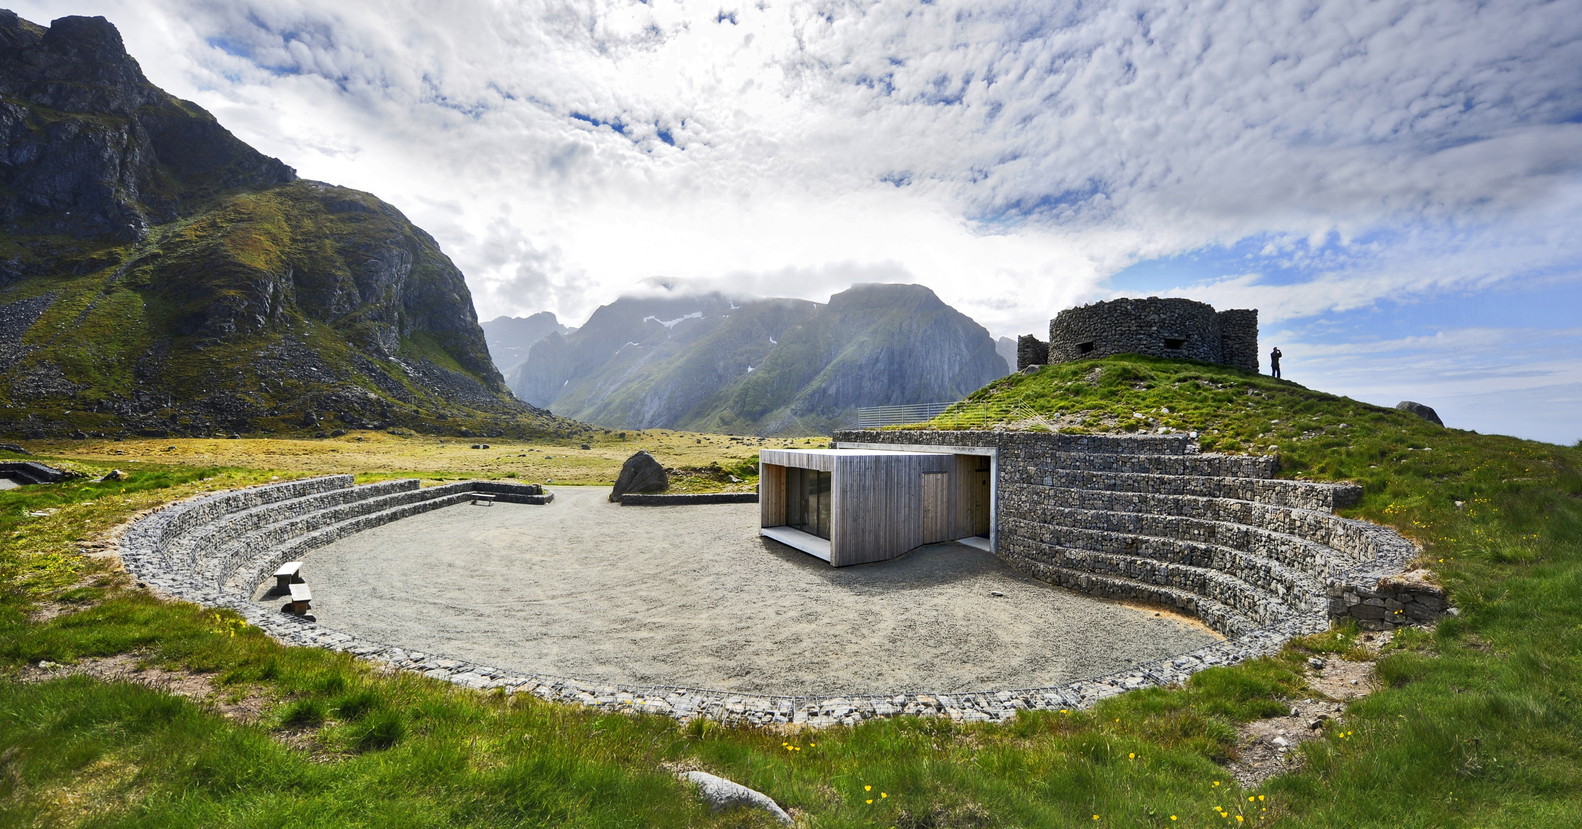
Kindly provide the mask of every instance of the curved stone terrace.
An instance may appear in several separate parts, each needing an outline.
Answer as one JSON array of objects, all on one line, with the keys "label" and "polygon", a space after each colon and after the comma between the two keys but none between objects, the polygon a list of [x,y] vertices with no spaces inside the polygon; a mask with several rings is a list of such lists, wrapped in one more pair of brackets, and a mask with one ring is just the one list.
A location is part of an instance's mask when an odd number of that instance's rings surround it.
[{"label": "curved stone terrace", "polygon": [[[1187,444],[1120,440],[1005,455],[1042,461],[1002,467],[998,557],[954,543],[922,548],[899,560],[839,570],[756,536],[756,506],[722,505],[626,509],[603,501],[604,490],[564,488],[550,507],[503,502],[538,500],[518,485],[472,482],[420,488],[415,480],[352,486],[350,476],[332,476],[213,495],[169,507],[134,524],[122,541],[122,556],[132,574],[159,591],[207,605],[230,607],[283,642],[339,649],[453,682],[605,708],[759,724],[834,724],[903,713],[995,721],[1025,709],[1080,707],[1131,688],[1179,682],[1196,670],[1271,652],[1292,637],[1327,626],[1326,591],[1399,567],[1416,550],[1389,530],[1331,515],[1336,488],[1268,479],[1270,464],[1191,453]],[[314,592],[314,619],[280,613],[282,599],[260,594],[267,577],[286,560],[301,560]],[[488,489],[498,496],[494,506],[471,506],[472,495]],[[1204,624],[1154,608],[1170,606]]]}]

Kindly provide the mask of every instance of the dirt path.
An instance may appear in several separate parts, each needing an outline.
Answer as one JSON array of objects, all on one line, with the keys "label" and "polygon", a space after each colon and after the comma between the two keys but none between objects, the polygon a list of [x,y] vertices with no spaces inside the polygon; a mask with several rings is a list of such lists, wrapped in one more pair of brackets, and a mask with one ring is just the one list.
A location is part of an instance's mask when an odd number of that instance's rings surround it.
[{"label": "dirt path", "polygon": [[503,505],[450,507],[359,534],[308,555],[304,568],[320,623],[370,639],[511,669],[590,680],[788,695],[920,691],[934,692],[1044,687],[1197,648],[1216,639],[1194,622],[1059,590],[1018,575],[989,554],[956,544],[928,546],[892,562],[838,569],[757,535],[758,506],[623,507],[605,502],[606,488],[558,487],[552,506]]}]

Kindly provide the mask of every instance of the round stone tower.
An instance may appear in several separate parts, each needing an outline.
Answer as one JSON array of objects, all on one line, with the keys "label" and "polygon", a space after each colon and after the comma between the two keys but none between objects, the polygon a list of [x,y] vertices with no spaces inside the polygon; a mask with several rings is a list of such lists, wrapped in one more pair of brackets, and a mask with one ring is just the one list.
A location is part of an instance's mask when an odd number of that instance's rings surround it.
[{"label": "round stone tower", "polygon": [[1146,299],[1118,299],[1071,308],[1059,313],[1050,323],[1048,350],[1049,364],[1127,353],[1217,363],[1259,372],[1256,309],[1241,309],[1218,312],[1210,305],[1188,299],[1151,297]]}]

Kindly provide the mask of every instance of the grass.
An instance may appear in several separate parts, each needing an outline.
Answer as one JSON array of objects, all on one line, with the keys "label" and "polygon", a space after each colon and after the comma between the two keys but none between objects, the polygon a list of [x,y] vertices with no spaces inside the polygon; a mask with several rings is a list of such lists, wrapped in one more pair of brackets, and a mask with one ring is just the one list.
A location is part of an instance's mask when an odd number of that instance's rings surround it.
[{"label": "grass", "polygon": [[[1354,631],[1338,630],[1298,641],[1275,657],[1199,673],[1183,686],[1128,693],[1090,710],[1029,713],[998,727],[902,718],[820,731],[777,731],[599,713],[381,672],[338,653],[282,647],[224,613],[159,600],[131,588],[107,561],[80,553],[100,533],[145,506],[203,490],[334,470],[374,479],[406,469],[434,479],[474,474],[607,482],[624,456],[647,441],[666,465],[729,468],[760,450],[757,440],[658,432],[579,444],[497,444],[480,451],[461,441],[364,433],[338,440],[74,442],[36,446],[95,476],[112,465],[132,473],[114,489],[90,481],[0,493],[0,566],[7,567],[0,633],[0,825],[399,825],[768,826],[767,818],[744,812],[707,813],[669,770],[699,767],[767,792],[809,826],[1217,826],[1562,827],[1582,818],[1582,450],[1436,427],[1407,415],[1220,367],[1116,357],[1016,376],[983,390],[973,405],[1016,400],[1007,410],[1088,429],[1192,429],[1221,450],[1278,448],[1286,475],[1359,481],[1368,488],[1358,513],[1413,535],[1461,613],[1432,629],[1403,632],[1378,656],[1379,691],[1350,704],[1343,718],[1301,749],[1305,768],[1244,791],[1220,765],[1234,755],[1237,724],[1286,711],[1290,700],[1314,695],[1302,676],[1308,655],[1362,656]],[[213,687],[208,699],[188,700],[137,685],[76,677],[23,683],[39,660],[82,664],[127,657],[195,674]],[[250,701],[257,716],[226,718],[221,710],[235,700]]]}]

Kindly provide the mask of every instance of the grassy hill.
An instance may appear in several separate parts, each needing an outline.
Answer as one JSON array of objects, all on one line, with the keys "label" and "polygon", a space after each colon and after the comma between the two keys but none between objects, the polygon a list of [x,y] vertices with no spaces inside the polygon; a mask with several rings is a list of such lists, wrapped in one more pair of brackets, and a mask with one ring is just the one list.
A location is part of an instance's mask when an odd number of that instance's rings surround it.
[{"label": "grassy hill", "polygon": [[[1277,657],[1197,673],[1184,687],[1134,691],[1084,711],[1030,713],[999,727],[902,718],[815,732],[780,732],[604,714],[381,673],[342,654],[283,648],[223,613],[153,599],[95,554],[98,535],[142,508],[198,491],[270,480],[276,469],[167,464],[130,455],[116,460],[128,478],[0,494],[0,825],[399,825],[768,826],[768,819],[749,813],[708,814],[670,771],[700,767],[767,792],[809,826],[1032,826],[1565,827],[1582,819],[1582,449],[1436,427],[1409,415],[1217,366],[1123,357],[1052,367],[999,381],[975,394],[954,418],[1012,420],[1090,430],[1188,429],[1218,450],[1278,450],[1288,476],[1357,480],[1368,489],[1355,514],[1394,526],[1417,540],[1459,612],[1431,630],[1409,630],[1385,644],[1344,628],[1298,641]],[[1312,658],[1376,660],[1376,688],[1298,749],[1302,768],[1245,789],[1224,768],[1236,759],[1239,729],[1319,694]],[[187,685],[184,697],[129,682],[77,676],[34,683],[40,660],[91,666],[141,663]],[[386,467],[419,469],[393,441]],[[72,462],[92,475],[109,463],[91,459]]]},{"label": "grassy hill", "polygon": [[[422,431],[535,434],[584,428],[514,402],[488,358],[459,274],[427,235],[369,194],[314,182],[295,182],[218,198],[185,219],[154,227],[144,239],[66,255],[58,248],[47,252],[50,261],[71,263],[0,288],[0,306],[26,309],[0,367],[0,403],[11,416],[0,431],[16,436],[83,433],[208,434],[233,431],[273,432],[399,426]],[[11,239],[17,258],[45,258],[35,239]]]}]

